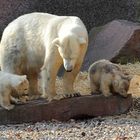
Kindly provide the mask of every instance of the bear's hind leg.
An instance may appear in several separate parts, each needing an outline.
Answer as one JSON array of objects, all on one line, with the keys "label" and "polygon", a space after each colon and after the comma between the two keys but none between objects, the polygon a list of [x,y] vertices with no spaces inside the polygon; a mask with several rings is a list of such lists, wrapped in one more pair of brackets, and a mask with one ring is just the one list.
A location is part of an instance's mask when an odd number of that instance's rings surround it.
[{"label": "bear's hind leg", "polygon": [[38,99],[41,95],[38,90],[38,75],[39,74],[35,73],[31,72],[33,73],[28,73],[27,78],[28,76],[29,84],[29,100]]},{"label": "bear's hind leg", "polygon": [[50,101],[54,99],[57,100],[61,100],[59,99],[64,98],[60,95],[57,95],[56,92],[55,85],[56,81],[56,77],[59,69],[62,64],[62,59],[59,54],[58,52],[54,54],[56,55],[54,56],[53,54],[49,56],[47,56],[46,61],[45,59],[44,66],[43,65],[41,73],[42,81],[42,90],[43,94],[42,96],[43,98],[47,98],[48,101]]}]

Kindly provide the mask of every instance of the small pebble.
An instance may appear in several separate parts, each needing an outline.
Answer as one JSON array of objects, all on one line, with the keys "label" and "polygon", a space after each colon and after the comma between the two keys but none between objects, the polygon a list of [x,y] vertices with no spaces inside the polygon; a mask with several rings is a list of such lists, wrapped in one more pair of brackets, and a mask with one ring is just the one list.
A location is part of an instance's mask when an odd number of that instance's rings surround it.
[{"label": "small pebble", "polygon": [[81,133],[83,137],[84,136],[87,134],[84,132]]}]

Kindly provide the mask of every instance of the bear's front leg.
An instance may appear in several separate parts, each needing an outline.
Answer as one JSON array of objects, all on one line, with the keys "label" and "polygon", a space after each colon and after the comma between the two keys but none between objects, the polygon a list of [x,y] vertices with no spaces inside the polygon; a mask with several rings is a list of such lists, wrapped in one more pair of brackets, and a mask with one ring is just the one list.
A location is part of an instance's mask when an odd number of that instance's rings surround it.
[{"label": "bear's front leg", "polygon": [[9,110],[13,109],[15,106],[11,104],[10,99],[10,92],[12,92],[8,89],[7,89],[1,93],[0,102],[0,104],[4,109]]},{"label": "bear's front leg", "polygon": [[27,75],[29,82],[29,100],[38,99],[41,95],[38,90],[38,73],[33,71],[34,70],[30,71],[29,71]]},{"label": "bear's front leg", "polygon": [[106,98],[107,97],[108,97],[112,95],[111,91],[110,93],[110,88],[111,82],[110,78],[106,78],[109,76],[105,75],[107,76],[103,76],[101,77],[100,90]]},{"label": "bear's front leg", "polygon": [[80,62],[76,64],[74,68],[71,72],[65,72],[63,78],[63,92],[65,97],[68,97],[81,96],[80,93],[75,92],[73,86],[74,86],[74,82],[78,73],[79,73],[82,62]]},{"label": "bear's front leg", "polygon": [[77,75],[79,72],[83,62],[87,47],[87,44],[83,44],[81,45],[80,46],[80,51],[79,55],[80,54],[77,58],[77,60],[75,65],[72,71],[70,72],[65,72],[63,78],[63,90],[64,88],[63,92],[65,96],[66,97],[70,97],[79,96],[82,94],[78,93],[75,92],[73,87],[74,83],[75,80]]},{"label": "bear's front leg", "polygon": [[54,99],[58,100],[62,98],[62,96],[61,98],[58,94],[57,96],[55,86],[56,81],[56,77],[59,69],[62,64],[62,59],[59,55],[58,53],[53,55],[52,55],[45,60],[41,73],[42,81],[42,89],[43,93],[42,97],[45,98],[47,98],[48,101],[50,101]]},{"label": "bear's front leg", "polygon": [[100,94],[99,90],[99,86],[95,83],[93,83],[95,82],[91,80],[90,82],[91,94],[93,95]]},{"label": "bear's front leg", "polygon": [[42,70],[41,74],[42,76],[42,93],[43,91],[42,97],[45,98],[46,98],[50,101],[56,96],[55,85],[55,77],[53,73],[48,70],[48,68],[44,68],[46,69]]}]

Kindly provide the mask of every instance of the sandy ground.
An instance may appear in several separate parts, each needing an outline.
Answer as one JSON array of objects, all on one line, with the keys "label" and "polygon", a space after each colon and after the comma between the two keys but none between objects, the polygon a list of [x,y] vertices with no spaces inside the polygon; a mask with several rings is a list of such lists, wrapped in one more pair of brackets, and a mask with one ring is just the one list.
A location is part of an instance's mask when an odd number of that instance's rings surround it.
[{"label": "sandy ground", "polygon": [[[40,122],[34,124],[30,123],[28,124],[24,124],[10,125],[0,126],[0,140],[16,140],[20,139],[31,140],[99,140],[130,140],[132,139],[136,140],[140,140],[140,63],[134,63],[136,64],[131,64],[123,65],[121,66],[123,70],[124,71],[132,75],[133,75],[133,79],[131,81],[129,92],[130,93],[132,94],[133,98],[133,105],[129,112],[125,114],[105,117],[99,117],[90,119],[80,120],[70,120],[69,122],[63,123],[55,121],[49,122]],[[86,95],[90,93],[89,82],[87,76],[87,72],[80,72],[76,79],[75,86],[76,91],[80,92],[84,95]],[[57,83],[56,84],[57,88],[57,92],[60,93],[62,92],[62,81],[61,79],[57,79]]]}]

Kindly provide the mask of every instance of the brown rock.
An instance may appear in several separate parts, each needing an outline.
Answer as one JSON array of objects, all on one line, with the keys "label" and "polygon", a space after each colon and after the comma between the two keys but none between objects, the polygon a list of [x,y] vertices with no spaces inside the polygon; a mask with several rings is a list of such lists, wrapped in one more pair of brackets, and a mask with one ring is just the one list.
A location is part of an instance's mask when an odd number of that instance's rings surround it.
[{"label": "brown rock", "polygon": [[130,83],[129,89],[128,93],[130,93],[134,96],[132,97],[138,97],[136,98],[140,97],[140,76],[138,75],[134,75]]},{"label": "brown rock", "polygon": [[115,20],[103,26],[95,28],[92,29],[89,34],[89,46],[85,60],[84,65],[84,69],[88,69],[89,66],[94,62],[101,59],[105,59],[109,60],[113,62],[120,63],[135,62],[136,60],[140,60],[140,24],[124,20]]},{"label": "brown rock", "polygon": [[77,97],[66,99],[65,99],[58,101],[52,101],[51,103],[47,103],[45,99],[44,101],[43,99],[31,101],[26,104],[22,105],[17,105],[14,109],[9,111],[5,110],[2,108],[0,108],[0,124],[11,124],[22,123],[33,122],[37,122],[45,120],[46,121],[54,119],[57,120],[62,121],[66,121],[73,118],[76,119],[86,117],[94,117],[99,116],[112,115],[124,113],[128,111],[131,106],[132,102],[132,98],[130,94],[127,98],[123,98],[119,96],[112,96],[108,98],[103,97],[105,96],[99,95],[94,95],[92,96],[87,96]]}]

